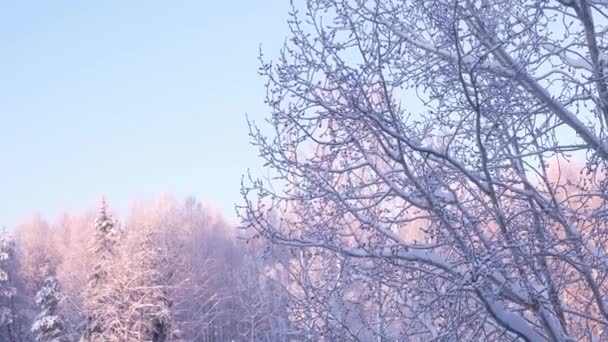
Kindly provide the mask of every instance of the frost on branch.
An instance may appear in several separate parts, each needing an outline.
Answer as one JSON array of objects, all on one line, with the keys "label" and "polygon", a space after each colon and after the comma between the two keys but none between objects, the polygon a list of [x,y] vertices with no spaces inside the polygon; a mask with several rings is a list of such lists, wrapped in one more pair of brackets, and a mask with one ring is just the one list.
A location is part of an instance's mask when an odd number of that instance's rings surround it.
[{"label": "frost on branch", "polygon": [[[319,266],[334,258],[347,267],[340,275],[315,273],[317,279],[302,281],[293,301],[303,308],[300,317],[331,318],[335,333],[353,333],[358,339],[445,340],[494,340],[559,341],[607,339],[608,305],[604,278],[608,275],[606,211],[606,162],[608,158],[608,97],[605,54],[607,35],[605,15],[592,1],[341,1],[312,0],[293,7],[290,39],[277,61],[262,61],[261,73],[268,80],[269,131],[250,123],[253,141],[274,176],[273,185],[254,179],[242,187],[246,204],[241,216],[249,230],[273,244],[315,255]],[[382,308],[377,317],[357,323],[317,299],[307,299],[306,293],[336,294],[364,284],[378,288],[368,305]],[[345,314],[349,296],[335,296]],[[309,273],[307,267],[300,267],[294,279]],[[278,211],[281,222],[271,219]]]}]

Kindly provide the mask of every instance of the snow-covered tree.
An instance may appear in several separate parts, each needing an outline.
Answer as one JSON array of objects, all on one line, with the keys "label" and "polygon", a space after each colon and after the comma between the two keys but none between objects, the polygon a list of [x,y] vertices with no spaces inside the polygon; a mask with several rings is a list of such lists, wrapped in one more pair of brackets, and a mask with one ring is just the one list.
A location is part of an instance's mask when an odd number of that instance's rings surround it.
[{"label": "snow-covered tree", "polygon": [[98,215],[95,221],[95,232],[90,243],[89,252],[94,259],[94,263],[93,268],[88,278],[88,282],[84,298],[84,305],[87,317],[85,331],[83,336],[86,341],[107,341],[105,336],[110,333],[110,328],[107,322],[108,318],[108,311],[112,308],[111,304],[113,300],[112,295],[113,290],[110,285],[110,280],[113,275],[109,272],[112,268],[119,242],[119,237],[120,233],[115,220],[107,211],[106,201],[102,199]]},{"label": "snow-covered tree", "polygon": [[168,251],[159,245],[149,226],[141,230],[132,232],[139,235],[135,240],[139,242],[131,258],[134,262],[134,268],[131,273],[131,293],[128,308],[131,313],[131,320],[128,324],[138,338],[147,341],[162,342],[171,341],[174,336],[171,311],[172,301],[169,296],[170,290],[168,261],[167,255]]},{"label": "snow-covered tree", "polygon": [[239,321],[238,324],[241,337],[243,341],[272,341],[274,336],[279,331],[272,331],[271,324],[275,315],[278,315],[277,308],[273,306],[273,295],[269,290],[269,285],[260,269],[261,261],[261,256],[252,253],[248,255],[245,255],[241,266],[236,274],[236,287],[234,290]]},{"label": "snow-covered tree", "polygon": [[40,312],[39,307],[36,303],[36,295],[41,288],[44,280],[47,277],[46,270],[54,270],[57,266],[60,256],[55,246],[54,236],[51,232],[51,228],[48,222],[44,218],[39,215],[34,215],[25,222],[16,226],[12,232],[16,248],[16,258],[18,261],[17,273],[15,278],[15,287],[18,289],[15,298],[15,306],[18,312],[18,320],[22,322],[20,328],[24,336],[22,340],[31,341],[34,337],[31,332],[32,322],[36,315]]},{"label": "snow-covered tree", "polygon": [[98,215],[95,222],[95,233],[90,246],[92,254],[96,257],[97,261],[91,274],[89,279],[90,283],[89,286],[93,288],[107,280],[109,276],[107,269],[108,265],[112,263],[114,257],[118,242],[119,231],[115,220],[107,211],[107,203],[102,199]]},{"label": "snow-covered tree", "polygon": [[12,235],[15,241],[17,255],[19,262],[19,277],[25,284],[26,295],[31,296],[32,300],[32,304],[36,304],[34,298],[46,276],[46,270],[55,268],[58,262],[58,257],[57,252],[53,245],[53,237],[49,223],[39,215],[35,215],[24,223],[16,226],[13,231]]},{"label": "snow-covered tree", "polygon": [[[81,215],[63,214],[57,222],[47,223],[41,216],[16,227],[18,257],[23,256],[24,264],[17,263],[22,259],[12,257],[0,265],[9,275],[22,273],[26,286],[21,285],[21,278],[10,277],[9,285],[18,288],[18,296],[13,296],[15,304],[7,303],[13,318],[11,329],[14,339],[8,337],[8,327],[0,326],[0,341],[23,342],[54,333],[59,326],[58,321],[45,316],[59,316],[63,322],[65,338],[81,337],[80,341],[227,341],[234,340],[287,341],[299,336],[288,320],[285,296],[268,276],[277,260],[271,258],[262,260],[262,246],[237,240],[232,226],[224,221],[219,213],[191,198],[181,203],[168,196],[162,196],[149,203],[135,203],[120,232],[103,203],[98,215],[94,209]],[[45,273],[35,268],[45,261],[50,263],[53,274],[61,286],[61,302],[48,296],[50,303],[44,304],[42,310],[32,307],[23,315],[18,299],[26,293],[22,289],[38,283],[38,290],[57,287],[49,284]],[[21,324],[30,333],[30,337],[19,334]],[[97,324],[86,331],[87,322]],[[30,331],[35,320],[37,329]],[[97,217],[96,225],[89,224]],[[29,295],[33,304],[35,295]]]},{"label": "snow-covered tree", "polygon": [[52,240],[57,257],[55,276],[61,286],[62,298],[60,305],[60,311],[64,319],[67,329],[71,335],[82,335],[85,327],[87,314],[85,310],[84,299],[89,292],[87,286],[92,267],[95,263],[96,259],[89,251],[90,242],[95,230],[94,222],[99,208],[88,210],[83,214],[71,214],[65,213],[59,216],[57,221],[50,224]]},{"label": "snow-covered tree", "polygon": [[60,342],[69,341],[65,331],[65,323],[58,311],[58,306],[60,299],[60,291],[58,282],[54,276],[48,275],[44,280],[40,289],[36,295],[36,304],[40,307],[41,311],[36,317],[31,329],[35,336],[37,342]]},{"label": "snow-covered tree", "polygon": [[[234,248],[227,225],[218,213],[205,207],[194,198],[188,198],[184,203],[180,203],[170,196],[164,195],[145,205],[134,206],[129,222],[129,232],[133,231],[138,245],[144,245],[141,240],[146,230],[152,233],[152,247],[146,253],[156,253],[163,260],[159,270],[163,277],[156,280],[165,285],[166,294],[170,300],[171,330],[175,337],[188,341],[205,340],[211,338],[218,340],[230,340],[230,336],[236,336],[237,332],[229,322],[231,318],[225,300],[232,287],[228,276],[232,263]],[[156,258],[144,258],[152,261]]]},{"label": "snow-covered tree", "polygon": [[172,312],[174,288],[177,284],[173,283],[174,265],[169,257],[171,253],[160,237],[158,232],[153,230],[148,226],[132,226],[126,228],[120,248],[116,249],[112,264],[108,268],[109,276],[105,286],[106,290],[105,295],[108,300],[104,308],[106,314],[104,321],[106,328],[103,333],[103,338],[108,341],[150,341],[161,342],[178,340],[179,336]]},{"label": "snow-covered tree", "polygon": [[0,232],[0,330],[0,337],[4,340],[11,342],[17,341],[19,334],[16,320],[17,316],[15,311],[14,300],[17,291],[11,278],[14,273],[14,267],[15,247],[13,239],[4,227]]},{"label": "snow-covered tree", "polygon": [[[360,272],[387,283],[377,287],[403,305],[402,340],[492,340],[563,341],[608,339],[608,290],[607,205],[608,118],[607,63],[608,36],[605,0],[547,1],[517,0],[492,1],[438,0],[434,1],[312,0],[294,4],[290,26],[291,38],[277,61],[262,63],[261,72],[268,80],[267,102],[271,108],[270,131],[251,125],[251,135],[266,163],[273,168],[274,185],[255,180],[243,188],[246,202],[243,218],[250,230],[274,243],[302,249],[321,248],[351,259],[375,260],[376,273]],[[573,156],[584,161],[577,179],[566,176],[567,161]],[[268,208],[285,212],[282,225],[272,224]],[[365,270],[366,263],[350,265]],[[417,316],[427,320],[415,324]]]}]

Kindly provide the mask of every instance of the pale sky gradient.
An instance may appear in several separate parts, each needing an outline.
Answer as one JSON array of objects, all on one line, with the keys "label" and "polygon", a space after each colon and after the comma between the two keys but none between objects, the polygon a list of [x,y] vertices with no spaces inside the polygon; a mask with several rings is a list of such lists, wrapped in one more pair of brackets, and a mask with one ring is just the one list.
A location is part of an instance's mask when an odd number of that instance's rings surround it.
[{"label": "pale sky gradient", "polygon": [[52,219],[64,211],[78,211],[94,206],[100,195],[105,194],[110,206],[123,212],[132,200],[149,197],[163,191],[172,191],[177,197],[192,194],[205,201],[213,203],[229,217],[234,218],[233,204],[241,199],[239,192],[241,175],[249,169],[261,169],[257,151],[250,146],[244,113],[259,121],[269,112],[263,103],[264,80],[257,75],[259,44],[269,56],[276,55],[288,33],[286,24],[289,2],[284,0],[174,1],[105,1],[5,1],[0,6],[0,132],[0,225],[13,226],[37,211]]}]

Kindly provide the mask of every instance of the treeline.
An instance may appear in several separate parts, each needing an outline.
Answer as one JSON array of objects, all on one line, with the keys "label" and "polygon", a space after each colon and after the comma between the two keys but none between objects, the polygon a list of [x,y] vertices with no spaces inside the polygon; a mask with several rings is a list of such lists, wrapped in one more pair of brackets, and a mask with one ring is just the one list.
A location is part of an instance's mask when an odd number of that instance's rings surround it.
[{"label": "treeline", "polygon": [[0,241],[0,341],[16,342],[31,341],[278,341],[297,337],[277,283],[266,276],[265,272],[272,267],[272,258],[262,258],[263,248],[237,238],[235,229],[218,214],[193,198],[180,202],[169,196],[163,196],[148,204],[135,205],[124,221],[119,221],[104,201],[96,210],[77,215],[67,214],[52,223],[39,216],[2,233]]},{"label": "treeline", "polygon": [[[15,342],[37,341],[42,342],[150,341],[157,342],[182,341],[319,341],[372,340],[403,328],[406,318],[397,311],[402,293],[385,285],[388,279],[375,273],[381,266],[378,262],[347,258],[320,248],[301,249],[269,244],[267,239],[258,239],[247,229],[242,230],[229,223],[216,211],[191,198],[179,201],[166,194],[148,202],[134,205],[121,221],[106,202],[82,214],[65,214],[52,223],[37,215],[10,230],[4,230],[0,237],[0,341]],[[292,229],[286,223],[289,216],[283,212],[266,217],[279,229]],[[395,268],[395,278],[404,275]]]}]

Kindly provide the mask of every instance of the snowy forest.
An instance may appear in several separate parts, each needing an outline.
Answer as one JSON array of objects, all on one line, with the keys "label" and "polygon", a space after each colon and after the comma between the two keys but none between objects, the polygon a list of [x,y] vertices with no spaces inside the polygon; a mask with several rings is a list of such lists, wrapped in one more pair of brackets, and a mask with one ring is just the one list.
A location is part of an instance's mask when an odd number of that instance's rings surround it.
[{"label": "snowy forest", "polygon": [[608,341],[608,0],[305,0],[293,2],[288,17],[289,35],[278,57],[268,59],[261,49],[259,73],[266,85],[266,121],[247,119],[250,140],[265,166],[266,178],[243,170],[237,224],[228,223],[221,214],[193,197],[178,200],[168,194],[136,204],[121,218],[105,200],[88,212],[65,214],[53,222],[38,216],[3,231],[0,243],[0,341],[465,341]]},{"label": "snowy forest", "polygon": [[262,247],[236,239],[234,227],[226,222],[216,210],[206,207],[192,197],[179,202],[169,195],[162,195],[146,204],[134,205],[126,221],[118,221],[104,200],[96,209],[84,213],[63,215],[55,222],[48,222],[38,215],[19,225],[10,234],[5,230],[0,240],[1,272],[1,341],[279,341],[295,334],[282,299],[287,293],[279,290],[282,285],[264,274],[264,270],[271,268],[279,270],[272,259],[264,257]]}]

